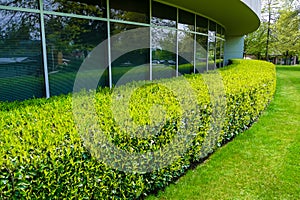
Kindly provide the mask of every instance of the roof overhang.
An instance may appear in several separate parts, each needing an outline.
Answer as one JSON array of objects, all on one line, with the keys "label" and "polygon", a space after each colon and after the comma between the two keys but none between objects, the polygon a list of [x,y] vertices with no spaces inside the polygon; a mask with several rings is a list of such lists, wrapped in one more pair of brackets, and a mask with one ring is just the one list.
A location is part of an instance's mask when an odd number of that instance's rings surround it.
[{"label": "roof overhang", "polygon": [[253,0],[199,0],[157,0],[160,2],[179,7],[180,8],[192,11],[213,20],[217,22],[225,27],[227,36],[241,36],[254,31],[260,26],[260,9],[260,0],[255,0],[257,4],[251,8],[251,4]]}]

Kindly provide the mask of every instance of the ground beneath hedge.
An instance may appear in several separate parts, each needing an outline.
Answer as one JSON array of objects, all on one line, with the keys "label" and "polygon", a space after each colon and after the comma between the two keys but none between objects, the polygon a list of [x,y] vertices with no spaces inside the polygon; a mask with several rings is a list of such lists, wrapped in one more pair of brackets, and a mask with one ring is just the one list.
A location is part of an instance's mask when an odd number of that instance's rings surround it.
[{"label": "ground beneath hedge", "polygon": [[190,171],[176,183],[171,185],[161,192],[156,196],[150,196],[148,200],[157,199],[165,200],[184,199],[192,200],[209,199],[296,199],[300,199],[300,66],[277,66],[277,90],[274,99],[266,111],[259,120],[251,129],[238,136],[231,142],[219,149],[204,163],[200,165],[195,169]]}]

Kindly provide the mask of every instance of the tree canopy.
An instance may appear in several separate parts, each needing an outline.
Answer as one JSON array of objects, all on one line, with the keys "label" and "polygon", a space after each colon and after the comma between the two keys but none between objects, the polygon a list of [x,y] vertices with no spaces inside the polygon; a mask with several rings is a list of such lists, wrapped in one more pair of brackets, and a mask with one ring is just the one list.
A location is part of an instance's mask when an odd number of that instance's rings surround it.
[{"label": "tree canopy", "polygon": [[262,0],[262,16],[261,25],[258,30],[254,32],[247,35],[245,41],[245,53],[255,55],[260,59],[262,57],[266,59],[270,56],[282,55],[287,56],[294,56],[300,54],[300,5],[299,1],[295,0]]}]

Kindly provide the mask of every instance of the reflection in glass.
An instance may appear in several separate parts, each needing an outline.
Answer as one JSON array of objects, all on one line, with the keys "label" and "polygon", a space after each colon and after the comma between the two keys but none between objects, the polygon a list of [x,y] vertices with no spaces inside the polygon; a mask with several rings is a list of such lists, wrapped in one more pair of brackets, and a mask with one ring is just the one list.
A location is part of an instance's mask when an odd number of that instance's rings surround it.
[{"label": "reflection in glass", "polygon": [[163,4],[157,2],[153,2],[152,5],[152,16],[151,23],[158,26],[165,26],[172,27],[176,28],[177,18],[177,9],[174,7],[173,7]]},{"label": "reflection in glass", "polygon": [[17,7],[26,8],[37,9],[38,7],[38,0],[0,0],[0,5],[7,6]]},{"label": "reflection in glass", "polygon": [[219,30],[220,28],[219,33],[221,38],[225,39],[225,29],[221,26],[219,26]]},{"label": "reflection in glass", "polygon": [[52,11],[59,12],[74,14],[89,16],[98,17],[103,17],[103,18],[107,16],[106,5],[106,0],[96,0],[98,1],[90,0],[44,0],[44,9],[48,11]]},{"label": "reflection in glass", "polygon": [[169,78],[172,77],[176,76],[176,44],[177,32],[178,31],[161,28],[152,28],[152,69],[153,79]]},{"label": "reflection in glass", "polygon": [[222,67],[221,64],[221,40],[217,39],[216,46],[216,67],[218,68]]},{"label": "reflection in glass", "polygon": [[211,31],[215,31],[216,33],[217,27],[217,23],[213,21],[209,20],[209,30]]},{"label": "reflection in glass", "polygon": [[208,19],[205,18],[200,16],[197,16],[196,18],[196,22],[197,28],[196,26],[196,31],[200,33],[204,33],[207,34],[208,32]]},{"label": "reflection in glass", "polygon": [[219,63],[219,67],[223,67],[224,55],[224,41],[222,40],[219,41],[220,45],[220,52]]},{"label": "reflection in glass", "polygon": [[222,35],[222,27],[218,24],[217,23],[217,28],[216,35],[219,37],[223,36]]},{"label": "reflection in glass", "polygon": [[[50,15],[46,15],[45,20],[48,64],[50,87],[50,91],[51,95],[65,94],[73,91],[74,80],[79,69],[84,60],[88,57],[93,49],[102,42],[107,39],[107,26],[106,22],[82,19]],[[107,50],[98,55],[102,60],[94,63],[82,76],[86,76],[85,80],[100,79],[99,86],[108,86],[108,75],[105,69],[108,65],[101,66],[97,66],[101,63],[107,63]],[[93,88],[87,88],[88,81],[86,85],[83,84],[83,88],[91,89]],[[103,74],[102,78],[99,77],[102,72]]]},{"label": "reflection in glass", "polygon": [[110,0],[110,18],[112,19],[130,21],[150,24],[149,15],[150,14],[149,7],[149,1],[133,0],[128,0],[125,2],[122,0]]},{"label": "reflection in glass", "polygon": [[[150,72],[150,54],[149,50],[150,46],[149,36],[150,38],[149,28],[142,27],[138,26],[119,23],[111,23],[111,45],[112,67],[112,81],[113,85],[126,84],[124,83],[141,80],[149,80]],[[141,50],[139,45],[135,50],[129,52],[126,50],[141,41],[146,42],[146,46],[149,47]],[[125,31],[141,28],[143,33],[144,34],[137,34],[138,31],[133,33]]]},{"label": "reflection in glass", "polygon": [[216,69],[216,42],[209,42],[209,46],[208,59],[209,57],[208,62],[208,70],[212,70]]},{"label": "reflection in glass", "polygon": [[209,23],[209,30],[212,35],[214,35],[214,39],[212,38],[210,38],[214,40],[209,42],[208,57],[208,70],[212,70],[216,69],[216,46],[217,48],[216,40],[215,36],[216,36],[217,27],[217,23],[213,21],[210,20]]},{"label": "reflection in glass", "polygon": [[196,73],[202,73],[207,70],[207,40],[208,40],[207,36],[200,35],[196,35],[196,39],[197,43],[196,48],[196,64],[195,69],[196,67]]},{"label": "reflection in glass", "polygon": [[182,31],[178,31],[178,46],[179,44],[178,53],[178,69],[179,75],[188,74],[190,74],[194,72],[194,34],[192,33]]},{"label": "reflection in glass", "polygon": [[37,97],[43,97],[45,92],[44,89],[44,83],[42,62],[41,43],[39,20],[39,15],[31,13],[10,11],[0,10],[0,31],[1,29],[0,36],[0,101],[22,100]]},{"label": "reflection in glass", "polygon": [[195,31],[195,15],[191,13],[181,10],[179,10],[179,18],[178,29],[188,31]]}]

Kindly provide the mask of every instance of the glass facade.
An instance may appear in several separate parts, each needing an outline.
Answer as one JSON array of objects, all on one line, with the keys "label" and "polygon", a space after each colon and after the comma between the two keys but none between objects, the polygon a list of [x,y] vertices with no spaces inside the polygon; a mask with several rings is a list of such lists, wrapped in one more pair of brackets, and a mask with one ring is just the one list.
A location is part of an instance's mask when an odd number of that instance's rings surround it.
[{"label": "glass facade", "polygon": [[103,18],[107,17],[107,11],[106,0],[96,0],[98,1],[90,0],[79,0],[75,1],[69,0],[44,0],[44,2],[43,6],[45,11],[50,11],[64,13],[81,15],[97,17],[103,17]]},{"label": "glass facade", "polygon": [[177,60],[176,51],[177,31],[172,29],[168,29],[160,27],[156,28],[152,28],[151,30],[152,40],[152,73],[153,79],[170,78],[176,76],[176,66]]},{"label": "glass facade", "polygon": [[[94,49],[101,44],[106,48],[99,53],[98,62],[91,63],[91,67],[80,74],[86,82],[95,78],[99,79],[98,86],[108,87],[133,81],[144,80],[150,80],[173,77],[191,73],[201,73],[207,70],[218,68],[223,66],[225,31],[221,25],[200,15],[154,1],[150,0],[45,0],[0,0],[0,95],[0,101],[11,101],[65,94],[72,92],[75,80],[79,69]],[[131,45],[122,33],[141,28],[148,29],[144,34],[144,47],[127,52],[125,46]],[[131,34],[131,40],[138,41],[135,34]],[[101,77],[96,76],[101,73]],[[85,84],[81,84],[84,89]]]},{"label": "glass facade", "polygon": [[[127,52],[127,46],[131,45],[127,37],[122,34],[123,32],[135,29],[142,28],[142,26],[133,25],[120,23],[110,23],[111,35],[113,38],[111,41],[111,55],[114,59],[111,65],[112,69],[112,84],[115,85],[124,84],[131,81],[148,80],[151,78],[149,77],[150,71],[150,51],[149,53],[150,45],[150,40],[147,41],[147,48],[139,49]],[[135,37],[140,37],[133,34],[132,33],[130,41],[138,41],[139,38],[133,38]],[[145,38],[150,38],[150,33],[148,32]]]},{"label": "glass facade", "polygon": [[194,49],[195,43],[194,45],[195,31],[195,14],[190,13],[179,9],[178,14],[178,45],[178,74],[180,75],[193,73],[194,71]]},{"label": "glass facade", "polygon": [[125,0],[127,1],[121,0],[110,0],[110,18],[112,19],[119,20],[136,22],[145,23],[149,24],[150,19],[150,15],[149,6],[150,5],[149,0]]},{"label": "glass facade", "polygon": [[[65,94],[69,93],[73,91],[73,87],[77,73],[84,60],[93,49],[99,44],[107,39],[107,22],[94,20],[76,18],[74,17],[68,17],[52,15],[45,15],[45,31],[46,35],[47,57],[48,72],[50,89],[50,94],[54,95]],[[101,77],[101,81],[99,82],[99,86],[108,86],[108,77]],[[91,69],[90,72],[86,72],[87,79],[95,73]],[[101,56],[102,59],[107,59],[107,54]],[[105,69],[105,66],[99,66]]]},{"label": "glass facade", "polygon": [[174,7],[173,7],[156,2],[152,2],[152,11],[151,24],[158,26],[167,27],[171,27],[176,28],[177,22],[177,9]]},{"label": "glass facade", "polygon": [[179,75],[188,74],[190,74],[194,72],[194,40],[195,34],[193,33],[182,31],[178,31],[178,69]]},{"label": "glass facade", "polygon": [[23,8],[38,9],[39,1],[40,0],[16,0],[18,1],[14,0],[0,0],[0,5],[5,6],[18,7]]},{"label": "glass facade", "polygon": [[196,30],[198,33],[202,33],[207,34],[208,32],[208,24],[209,20],[205,18],[200,16],[196,16]]},{"label": "glass facade", "polygon": [[196,41],[198,45],[196,46],[195,57],[195,69],[196,73],[202,73],[206,71],[207,69],[207,62],[208,58],[207,53],[207,49],[208,45],[207,36],[203,35],[196,35]]},{"label": "glass facade", "polygon": [[34,97],[43,97],[45,94],[43,71],[42,57],[41,40],[39,20],[39,15],[34,13],[20,12],[5,10],[0,10],[0,14],[1,18],[0,23],[0,28],[1,32],[0,39],[0,101],[6,101],[21,100]]},{"label": "glass facade", "polygon": [[152,2],[152,13],[151,24],[158,27],[151,28],[152,60],[152,75],[153,79],[169,78],[176,76],[177,56],[176,57],[177,44],[176,46],[177,38],[177,32],[176,28],[177,24],[177,9],[173,7],[156,2]]}]

